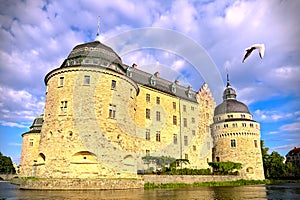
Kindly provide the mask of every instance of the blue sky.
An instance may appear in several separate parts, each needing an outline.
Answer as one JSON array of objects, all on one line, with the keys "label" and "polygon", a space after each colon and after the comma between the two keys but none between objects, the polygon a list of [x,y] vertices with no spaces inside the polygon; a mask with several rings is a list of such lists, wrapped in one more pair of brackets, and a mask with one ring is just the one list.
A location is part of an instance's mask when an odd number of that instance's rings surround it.
[{"label": "blue sky", "polygon": [[[60,65],[74,46],[81,43],[93,41],[97,32],[97,19],[100,15],[100,31],[102,43],[127,31],[148,27],[155,27],[175,31],[193,40],[207,52],[225,81],[227,67],[229,71],[231,85],[236,89],[238,100],[247,104],[255,120],[261,123],[261,138],[270,149],[284,155],[295,146],[300,147],[300,44],[300,21],[298,14],[300,7],[300,1],[292,0],[281,0],[263,1],[259,0],[239,1],[226,0],[180,1],[170,1],[90,0],[48,1],[36,0],[29,1],[25,0],[0,0],[1,5],[0,12],[1,36],[0,55],[0,151],[5,155],[12,157],[13,161],[19,163],[22,139],[21,134],[28,131],[33,119],[42,113],[45,100],[45,88],[43,80],[46,73]],[[203,83],[204,78],[194,73],[192,65],[181,56],[162,49],[145,49],[141,48],[121,56],[124,63],[130,65],[134,62],[138,64],[140,68],[151,73],[157,69],[161,71],[161,76],[168,79],[179,78],[183,85],[192,85],[194,90],[198,90]],[[255,43],[264,43],[266,47],[265,57],[261,60],[255,51],[245,62],[241,63],[245,48]],[[218,95],[215,99],[221,98],[222,94]]]}]

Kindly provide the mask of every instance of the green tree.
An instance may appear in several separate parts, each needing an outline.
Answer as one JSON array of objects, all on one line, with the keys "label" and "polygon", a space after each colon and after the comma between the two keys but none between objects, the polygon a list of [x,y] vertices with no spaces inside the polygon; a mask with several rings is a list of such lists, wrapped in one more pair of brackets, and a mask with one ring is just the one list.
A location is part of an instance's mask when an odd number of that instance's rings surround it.
[{"label": "green tree", "polygon": [[165,165],[169,165],[175,161],[177,159],[167,156],[169,157],[165,156],[146,156],[142,157],[143,161],[145,162],[143,163],[148,163],[152,162],[155,163],[158,168],[161,168],[167,166]]},{"label": "green tree", "polygon": [[296,176],[297,174],[297,169],[290,163],[284,163],[285,157],[280,155],[278,152],[274,151],[270,154],[268,154],[268,152],[269,148],[264,146],[264,142],[265,141],[261,140],[261,148],[263,164],[265,176],[267,178],[279,178],[291,176]]},{"label": "green tree", "polygon": [[267,146],[266,148],[263,140],[261,140],[261,150],[263,163],[264,173],[266,177],[269,177],[269,170],[268,172],[269,168],[269,155],[268,153],[269,149]]},{"label": "green tree", "polygon": [[242,165],[241,163],[229,162],[211,162],[207,163],[213,168],[214,172],[216,172],[222,174],[231,174],[236,170],[237,170],[241,169]]},{"label": "green tree", "polygon": [[0,151],[0,173],[14,173],[16,172],[11,159],[10,157],[4,156]]}]

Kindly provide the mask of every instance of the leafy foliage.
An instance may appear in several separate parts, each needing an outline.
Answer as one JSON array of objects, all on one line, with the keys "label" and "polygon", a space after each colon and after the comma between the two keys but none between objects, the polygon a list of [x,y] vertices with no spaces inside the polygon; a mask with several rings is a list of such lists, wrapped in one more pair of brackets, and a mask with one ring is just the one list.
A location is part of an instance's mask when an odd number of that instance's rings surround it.
[{"label": "leafy foliage", "polygon": [[151,162],[156,163],[156,166],[160,168],[164,167],[174,162],[177,159],[167,156],[169,157],[165,156],[146,156],[142,157],[142,158],[145,163],[149,163]]},{"label": "leafy foliage", "polygon": [[16,172],[11,159],[10,157],[4,156],[0,151],[0,173],[14,173]]},{"label": "leafy foliage", "polygon": [[235,174],[234,171],[241,169],[242,165],[241,163],[229,162],[211,162],[207,163],[212,167],[215,173],[220,174],[226,175],[229,174]]},{"label": "leafy foliage", "polygon": [[264,146],[264,141],[261,141],[261,148],[262,156],[264,171],[266,178],[278,178],[291,177],[299,175],[297,168],[289,163],[284,163],[285,158],[278,153],[279,152],[274,151],[270,154],[268,154],[268,152],[269,148]]}]

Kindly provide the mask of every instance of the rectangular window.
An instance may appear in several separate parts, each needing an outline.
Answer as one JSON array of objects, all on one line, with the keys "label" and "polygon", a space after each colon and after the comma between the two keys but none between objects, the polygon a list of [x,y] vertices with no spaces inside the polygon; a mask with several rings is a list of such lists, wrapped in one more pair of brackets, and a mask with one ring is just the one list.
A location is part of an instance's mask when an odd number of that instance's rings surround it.
[{"label": "rectangular window", "polygon": [[184,127],[187,127],[187,118],[184,118]]},{"label": "rectangular window", "polygon": [[158,110],[156,113],[156,121],[160,121],[160,112]]},{"label": "rectangular window", "polygon": [[173,102],[173,109],[176,110],[176,102]]},{"label": "rectangular window", "polygon": [[233,127],[237,127],[237,123],[233,123],[232,125]]},{"label": "rectangular window", "polygon": [[150,109],[146,109],[146,119],[150,119]]},{"label": "rectangular window", "polygon": [[195,136],[195,130],[192,130],[192,135]]},{"label": "rectangular window", "polygon": [[254,140],[254,145],[256,149],[258,146],[257,140]]},{"label": "rectangular window", "polygon": [[224,128],[228,128],[228,124],[224,124]]},{"label": "rectangular window", "polygon": [[116,109],[116,105],[114,105],[110,104],[109,109],[109,118],[115,119]]},{"label": "rectangular window", "polygon": [[241,118],[245,118],[245,115],[243,114],[241,114]]},{"label": "rectangular window", "polygon": [[188,160],[188,154],[185,154],[185,159]]},{"label": "rectangular window", "polygon": [[193,151],[196,151],[196,145],[193,145]]},{"label": "rectangular window", "polygon": [[160,131],[157,131],[156,134],[156,141],[160,142],[161,141],[160,138]]},{"label": "rectangular window", "polygon": [[67,108],[68,102],[66,101],[61,101],[61,105],[60,109],[61,107],[61,112],[62,114],[66,114],[67,112]]},{"label": "rectangular window", "polygon": [[98,63],[99,65],[99,60],[95,59],[93,59],[93,64],[97,65]]},{"label": "rectangular window", "polygon": [[177,116],[174,115],[173,118],[173,125],[177,125]]},{"label": "rectangular window", "polygon": [[231,139],[231,147],[236,147],[236,140],[235,139]]},{"label": "rectangular window", "polygon": [[246,127],[246,123],[242,123],[242,127]]},{"label": "rectangular window", "polygon": [[31,140],[29,145],[32,146],[33,146],[33,142]]},{"label": "rectangular window", "polygon": [[188,146],[188,136],[184,136],[184,145],[187,146]]},{"label": "rectangular window", "polygon": [[115,91],[116,87],[116,81],[114,80],[112,80],[111,85],[111,89],[114,89]]},{"label": "rectangular window", "polygon": [[146,140],[150,140],[150,129],[146,129]]},{"label": "rectangular window", "polygon": [[192,118],[192,122],[194,125],[195,121],[195,118]]},{"label": "rectangular window", "polygon": [[64,84],[64,77],[60,77],[59,82],[59,86],[63,86]]},{"label": "rectangular window", "polygon": [[146,94],[146,102],[150,102],[150,94]]},{"label": "rectangular window", "polygon": [[194,111],[194,106],[191,106],[191,110]]},{"label": "rectangular window", "polygon": [[253,128],[253,124],[251,123],[250,122],[250,127]]},{"label": "rectangular window", "polygon": [[176,144],[177,144],[178,140],[177,139],[177,134],[174,134],[173,137],[173,143]]},{"label": "rectangular window", "polygon": [[84,76],[84,85],[90,85],[90,76]]},{"label": "rectangular window", "polygon": [[160,104],[160,97],[156,97],[156,104]]},{"label": "rectangular window", "polygon": [[150,156],[150,150],[146,150],[146,156]]},{"label": "rectangular window", "polygon": [[183,105],[183,112],[186,112],[186,105]]}]

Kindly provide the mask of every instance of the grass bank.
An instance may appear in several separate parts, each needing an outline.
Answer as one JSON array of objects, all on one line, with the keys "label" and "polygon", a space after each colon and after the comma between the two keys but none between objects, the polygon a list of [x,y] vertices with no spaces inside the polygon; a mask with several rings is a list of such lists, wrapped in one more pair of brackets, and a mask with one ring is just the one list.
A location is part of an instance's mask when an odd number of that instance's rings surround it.
[{"label": "grass bank", "polygon": [[268,184],[272,184],[272,181],[267,179],[265,180],[245,180],[241,179],[241,180],[234,181],[218,182],[199,182],[191,184],[181,183],[175,183],[159,184],[149,183],[145,183],[144,187],[145,189],[164,188],[175,188],[192,187],[211,186],[238,186],[249,185]]}]

